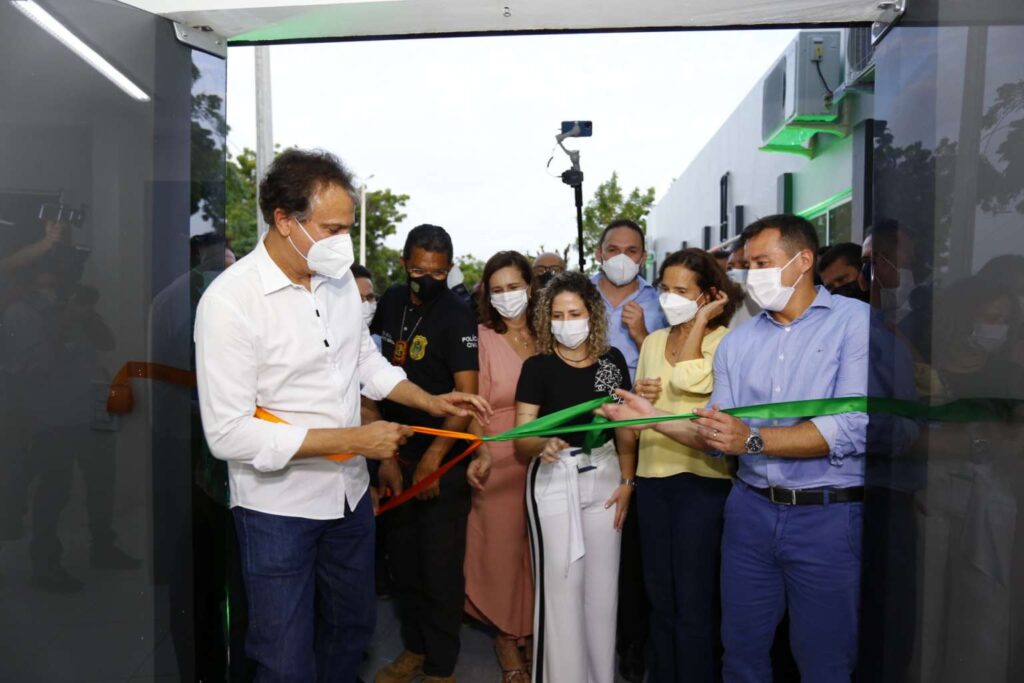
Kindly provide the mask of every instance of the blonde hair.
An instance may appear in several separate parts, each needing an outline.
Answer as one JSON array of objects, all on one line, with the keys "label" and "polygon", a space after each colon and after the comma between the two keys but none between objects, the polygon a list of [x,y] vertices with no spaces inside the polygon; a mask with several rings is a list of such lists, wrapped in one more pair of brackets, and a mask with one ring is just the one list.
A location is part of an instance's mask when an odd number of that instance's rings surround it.
[{"label": "blonde hair", "polygon": [[583,274],[576,272],[564,272],[554,277],[539,293],[534,310],[534,328],[537,339],[537,349],[542,354],[555,354],[555,340],[551,331],[551,312],[553,300],[561,293],[575,293],[584,302],[589,314],[589,335],[587,341],[588,355],[598,359],[609,350],[608,337],[608,318],[605,305],[595,285]]}]

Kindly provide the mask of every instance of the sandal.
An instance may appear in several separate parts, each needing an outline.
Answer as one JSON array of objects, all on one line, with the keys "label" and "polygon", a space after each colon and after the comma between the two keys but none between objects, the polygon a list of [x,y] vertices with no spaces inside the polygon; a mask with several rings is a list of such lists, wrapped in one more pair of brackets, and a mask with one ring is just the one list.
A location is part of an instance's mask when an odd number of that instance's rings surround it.
[{"label": "sandal", "polygon": [[498,635],[495,641],[494,649],[500,666],[502,670],[502,683],[530,683],[530,675],[525,667],[515,639],[508,638],[503,635]]}]

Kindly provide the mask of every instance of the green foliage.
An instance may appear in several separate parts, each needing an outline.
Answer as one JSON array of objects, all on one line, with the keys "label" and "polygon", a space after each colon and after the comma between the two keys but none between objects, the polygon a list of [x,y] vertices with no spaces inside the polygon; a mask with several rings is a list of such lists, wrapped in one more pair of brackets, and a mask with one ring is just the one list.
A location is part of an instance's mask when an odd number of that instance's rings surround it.
[{"label": "green foliage", "polygon": [[[203,220],[209,221],[217,232],[224,231],[225,222],[224,209],[225,205],[224,184],[225,141],[228,129],[224,113],[224,102],[221,96],[210,93],[194,93],[191,98],[190,167],[190,214],[202,211]],[[193,62],[192,69],[193,83],[200,78],[201,72]]]},{"label": "green foliage", "polygon": [[[394,283],[405,281],[405,274],[400,262],[401,251],[384,245],[385,238],[395,234],[398,226],[407,216],[401,211],[409,200],[409,195],[393,193],[390,189],[382,189],[367,193],[366,260],[366,265],[373,275],[375,291],[381,293]],[[354,247],[357,260],[360,252],[359,206],[356,206],[356,221],[352,230]]]},{"label": "green foliage", "polygon": [[[591,270],[595,270],[594,257],[602,231],[608,224],[617,219],[628,219],[637,223],[646,231],[646,217],[655,201],[655,191],[652,186],[645,191],[635,188],[626,195],[620,185],[617,172],[613,172],[610,179],[600,184],[595,191],[593,197],[583,209],[584,253]],[[575,260],[575,249],[569,256]]]},{"label": "green foliage", "polygon": [[455,260],[463,274],[464,283],[471,292],[473,287],[479,282],[482,276],[485,262],[477,258],[471,254],[467,254],[462,256],[458,256]]},{"label": "green foliage", "polygon": [[225,177],[226,195],[226,236],[236,257],[240,258],[250,252],[255,247],[257,239],[257,210],[256,152],[246,147],[239,156],[228,159]]}]

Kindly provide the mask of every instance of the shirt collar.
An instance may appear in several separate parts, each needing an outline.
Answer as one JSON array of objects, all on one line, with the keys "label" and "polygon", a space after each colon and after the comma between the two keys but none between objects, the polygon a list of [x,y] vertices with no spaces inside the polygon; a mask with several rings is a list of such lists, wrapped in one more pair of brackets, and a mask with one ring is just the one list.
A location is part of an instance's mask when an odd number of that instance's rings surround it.
[{"label": "shirt collar", "polygon": [[265,247],[264,240],[260,240],[254,250],[259,276],[261,281],[263,294],[267,295],[294,284],[273,260]]},{"label": "shirt collar", "polygon": [[785,325],[777,321],[772,317],[770,312],[766,310],[761,310],[760,317],[765,319],[769,322],[778,326],[788,327],[799,322],[808,316],[811,310],[815,308],[826,308],[831,309],[833,305],[833,296],[824,286],[816,285],[817,295],[809,307],[796,319],[790,323]]}]

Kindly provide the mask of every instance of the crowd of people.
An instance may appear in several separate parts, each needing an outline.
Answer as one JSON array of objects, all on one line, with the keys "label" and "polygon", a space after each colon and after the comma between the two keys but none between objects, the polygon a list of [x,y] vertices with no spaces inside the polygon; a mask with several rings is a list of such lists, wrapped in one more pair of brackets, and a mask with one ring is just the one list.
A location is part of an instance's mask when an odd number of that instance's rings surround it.
[{"label": "crowd of people", "polygon": [[[914,338],[933,323],[914,307],[913,238],[895,221],[874,224],[863,244],[820,245],[814,226],[802,217],[780,214],[756,220],[730,246],[713,253],[688,247],[664,257],[652,283],[640,274],[647,260],[643,228],[630,220],[614,220],[600,235],[594,276],[569,271],[560,255],[499,251],[488,259],[469,304],[447,284],[456,251],[447,230],[427,223],[410,230],[400,260],[408,280],[376,295],[370,271],[353,264],[354,181],[342,164],[330,154],[289,150],[275,160],[260,184],[260,207],[270,229],[264,241],[210,284],[198,306],[195,329],[197,378],[204,431],[213,456],[226,461],[248,606],[247,655],[255,661],[259,681],[355,681],[375,626],[375,582],[386,582],[397,604],[404,650],[376,674],[376,683],[454,682],[463,622],[468,617],[491,629],[504,683],[613,683],[617,671],[629,681],[770,681],[779,670],[777,638],[781,634],[803,681],[847,681],[863,671],[861,587],[882,564],[867,547],[864,501],[873,485],[889,493],[878,509],[892,525],[915,489],[912,450],[917,426],[909,419],[878,423],[887,443],[871,444],[867,413],[850,411],[797,417],[770,408],[821,399],[873,396],[918,399],[924,367],[951,367],[954,382],[969,383],[1021,316],[1017,297],[978,298],[981,285],[961,295],[976,302],[960,353],[933,359]],[[615,399],[562,425],[591,427],[554,436],[489,441],[439,479],[431,477],[466,446],[449,432],[492,436],[600,397]],[[373,520],[377,503],[426,481],[414,499]],[[599,421],[690,414],[699,416],[602,430]],[[756,417],[735,417],[731,409],[770,406]],[[257,407],[274,414],[279,423],[254,417]],[[892,581],[913,599],[913,582]]]}]

